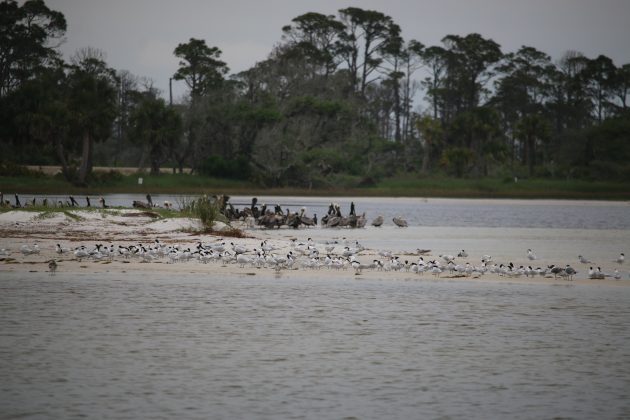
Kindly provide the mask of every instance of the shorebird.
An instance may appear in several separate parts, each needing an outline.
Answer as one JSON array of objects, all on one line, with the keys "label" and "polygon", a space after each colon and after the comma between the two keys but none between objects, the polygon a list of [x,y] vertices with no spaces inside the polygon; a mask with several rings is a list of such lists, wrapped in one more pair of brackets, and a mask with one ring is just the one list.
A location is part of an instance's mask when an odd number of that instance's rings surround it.
[{"label": "shorebird", "polygon": [[64,248],[59,244],[56,244],[56,253],[58,254],[62,254],[68,251],[68,249]]},{"label": "shorebird", "polygon": [[54,275],[56,271],[58,266],[55,260],[54,259],[50,261],[48,265],[50,273],[50,275]]},{"label": "shorebird", "polygon": [[536,260],[537,258],[537,257],[530,248],[529,250],[528,248],[527,252],[528,256],[527,254],[529,260]]},{"label": "shorebird", "polygon": [[597,270],[594,270],[593,267],[590,267],[588,273],[589,280],[590,279],[603,279],[605,278],[605,274],[602,272],[600,267],[597,267]]},{"label": "shorebird", "polygon": [[557,276],[562,274],[564,271],[562,268],[554,265],[552,265],[548,266],[548,268],[551,273],[554,277],[554,279],[558,277]]},{"label": "shorebird", "polygon": [[623,264],[624,260],[625,260],[625,256],[623,252],[619,254],[619,257],[614,261],[619,264]]},{"label": "shorebird", "polygon": [[253,259],[251,257],[244,255],[241,253],[239,253],[236,258],[236,262],[239,264],[241,268],[244,268],[245,265],[251,265],[253,261]]},{"label": "shorebird", "polygon": [[573,280],[573,276],[578,273],[577,272],[577,271],[567,264],[564,270],[564,271],[568,277],[568,280]]},{"label": "shorebird", "polygon": [[462,258],[466,258],[468,257],[468,253],[464,250],[462,248],[461,252],[459,252],[457,256]]},{"label": "shorebird", "polygon": [[378,253],[378,255],[388,258],[391,258],[392,256],[392,251],[388,250],[379,250]]},{"label": "shorebird", "polygon": [[436,265],[437,266],[433,266],[430,271],[432,275],[439,277],[442,272],[442,270]]},{"label": "shorebird", "polygon": [[31,247],[30,247],[27,245],[22,245],[20,249],[23,255],[39,254],[40,251],[38,246],[39,245],[35,244]]},{"label": "shorebird", "polygon": [[232,242],[231,243],[232,249],[237,255],[246,253],[248,251],[246,247],[241,245],[237,245]]},{"label": "shorebird", "polygon": [[399,227],[408,227],[408,225],[407,221],[403,218],[399,216],[397,216],[392,219],[395,225]]},{"label": "shorebird", "polygon": [[265,252],[270,252],[276,250],[276,246],[275,248],[272,244],[268,244],[267,240],[264,240],[261,244],[261,249]]},{"label": "shorebird", "polygon": [[85,246],[82,245],[74,250],[74,254],[76,259],[80,261],[81,261],[82,258],[86,258],[90,255]]},{"label": "shorebird", "polygon": [[579,261],[584,264],[591,263],[591,261],[584,257],[585,256],[579,255],[578,258]]},{"label": "shorebird", "polygon": [[384,221],[384,219],[382,215],[378,215],[372,222],[372,226],[379,227],[381,227]]}]

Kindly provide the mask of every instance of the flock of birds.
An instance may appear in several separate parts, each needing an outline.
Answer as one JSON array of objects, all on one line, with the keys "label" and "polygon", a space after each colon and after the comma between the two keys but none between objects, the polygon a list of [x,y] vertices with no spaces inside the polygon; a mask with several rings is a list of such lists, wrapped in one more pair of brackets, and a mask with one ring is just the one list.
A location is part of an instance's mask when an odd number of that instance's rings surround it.
[{"label": "flock of birds", "polygon": [[[4,207],[16,209],[40,205],[44,207],[81,207],[81,206],[74,196],[68,196],[68,199],[64,200],[59,199],[55,200],[51,199],[50,200],[46,197],[42,198],[38,204],[36,196],[31,199],[22,201],[18,195],[19,194],[14,194],[14,204],[9,200],[5,199],[4,194],[0,191],[0,207]],[[104,197],[100,196],[97,200],[101,208],[106,208],[110,207],[106,203]],[[92,207],[92,202],[89,196],[85,196],[85,200],[86,202],[85,207],[89,208]],[[147,193],[147,199],[152,206],[151,196]]]},{"label": "flock of birds", "polygon": [[[258,198],[252,198],[251,205],[240,209],[235,208],[229,201],[229,196],[219,196],[215,198],[219,204],[220,212],[231,221],[239,220],[245,222],[248,227],[260,226],[266,228],[279,228],[284,226],[298,229],[301,225],[308,227],[318,225],[317,213],[310,217],[306,215],[306,208],[302,207],[298,212],[291,212],[289,208],[284,211],[280,205],[269,207],[264,203],[259,209],[257,205]],[[349,213],[345,216],[341,210],[341,206],[337,203],[330,203],[327,213],[319,221],[321,227],[334,228],[362,228],[366,226],[367,220],[365,212],[357,215],[354,202],[351,202]],[[396,216],[392,220],[397,227],[409,227],[407,222],[402,216]],[[381,227],[384,223],[383,215],[378,215],[370,224],[375,227]]]},{"label": "flock of birds", "polygon": [[[216,262],[261,268],[286,269],[308,268],[313,269],[324,268],[342,270],[353,269],[357,275],[366,270],[389,271],[403,271],[420,274],[427,273],[438,276],[445,272],[459,276],[479,276],[488,273],[511,277],[561,277],[571,281],[578,272],[569,263],[564,266],[548,265],[544,267],[528,265],[515,266],[512,262],[496,264],[489,255],[484,255],[477,264],[465,260],[469,254],[464,250],[455,255],[439,255],[431,260],[427,255],[429,250],[418,250],[414,253],[419,256],[417,260],[404,259],[387,250],[369,251],[356,241],[352,243],[344,239],[341,244],[337,241],[329,241],[318,245],[310,238],[302,244],[293,239],[288,249],[279,249],[264,241],[257,247],[251,248],[231,242],[227,244],[223,239],[207,244],[198,243],[192,246],[168,245],[161,243],[157,238],[152,245],[139,244],[130,246],[97,244],[92,247],[82,245],[73,249],[67,249],[58,244],[55,251],[60,257],[71,254],[78,260],[89,259],[97,261],[119,258],[128,259],[134,258],[146,263],[166,259],[168,263],[198,261],[203,263]],[[279,204],[269,209],[264,203],[261,208],[257,208],[257,198],[253,198],[250,206],[238,210],[229,201],[229,196],[216,196],[221,211],[228,219],[245,221],[250,227],[257,225],[267,228],[286,226],[296,228],[300,226],[314,226],[318,224],[317,214],[312,217],[305,216],[305,208],[293,213],[289,210],[283,211]],[[348,215],[343,215],[338,204],[331,203],[326,214],[321,220],[322,227],[365,227],[367,221],[365,214],[357,215],[354,203],[351,203]],[[578,261],[582,264],[589,265],[588,279],[622,278],[618,268],[611,272],[606,272],[582,255],[578,255]],[[39,246],[21,245],[20,251],[23,255],[40,254]],[[133,207],[146,208],[156,207],[148,193],[147,202],[133,201]],[[71,195],[65,203],[60,201],[57,205],[74,207],[80,205]],[[399,216],[391,219],[397,227],[408,227],[407,221]],[[54,259],[49,261],[49,272],[54,275],[59,265]],[[383,216],[379,215],[372,221],[371,226],[380,227],[384,222]],[[529,261],[539,260],[534,252],[529,248],[526,255]],[[614,261],[621,266],[626,258],[623,252]],[[0,257],[7,257],[11,251],[0,248]],[[15,207],[22,207],[19,197],[15,194]],[[104,208],[108,207],[101,196],[98,203]],[[86,196],[86,207],[91,206],[90,198]],[[164,202],[165,207],[172,208],[171,202]],[[11,204],[0,197],[2,205]],[[364,261],[371,256],[371,262]]]},{"label": "flock of birds", "polygon": [[[468,253],[463,249],[455,255],[441,254],[434,258],[429,257],[430,250],[418,249],[412,253],[395,254],[389,250],[369,250],[356,240],[333,240],[317,243],[309,238],[304,243],[293,239],[288,246],[278,247],[265,240],[255,247],[227,241],[220,237],[215,242],[205,243],[199,242],[194,245],[166,244],[157,239],[152,244],[116,245],[96,244],[92,246],[81,245],[74,248],[67,248],[57,243],[55,251],[59,258],[67,256],[76,260],[109,261],[116,259],[135,260],[146,263],[162,261],[172,264],[196,261],[200,263],[218,263],[224,265],[235,264],[242,268],[267,268],[277,270],[313,269],[354,270],[355,274],[360,274],[364,271],[407,272],[421,275],[427,273],[437,277],[444,273],[459,277],[479,277],[487,273],[508,277],[551,277],[572,280],[578,271],[569,264],[562,266],[550,265],[539,267],[494,262],[491,255],[483,255],[478,264],[470,261]],[[594,279],[614,278],[618,280],[623,277],[617,268],[612,272],[605,272],[599,267],[590,266],[587,278]],[[40,247],[35,245],[21,245],[20,253],[24,255],[40,254]],[[57,271],[58,263],[54,258],[48,261],[50,275]],[[613,261],[621,267],[626,259],[623,252]],[[527,254],[528,261],[535,261],[539,257],[529,248]],[[579,255],[577,260],[582,264],[592,264],[586,257]],[[0,257],[10,255],[10,251],[1,249]]]},{"label": "flock of birds", "polygon": [[[284,226],[293,228],[314,226],[318,224],[317,213],[310,217],[306,215],[306,208],[302,207],[299,211],[291,213],[290,209],[283,210],[280,205],[270,206],[263,204],[260,208],[256,205],[258,201],[257,197],[252,198],[251,205],[238,210],[230,201],[230,197],[226,195],[212,196],[223,215],[231,221],[238,220],[244,221],[250,227],[258,226],[266,228],[279,228]],[[350,205],[350,210],[347,215],[343,215],[339,203],[330,203],[327,214],[319,221],[322,227],[337,227],[362,228],[366,226],[367,220],[365,213],[358,215],[353,201]],[[20,208],[38,205],[36,196],[23,202],[17,194],[14,194],[14,204],[4,198],[4,194],[0,191],[0,206],[14,208]],[[44,197],[39,204],[44,207],[82,207],[73,195],[64,200],[58,199],[54,201]],[[174,210],[173,202],[164,201],[162,206],[154,203],[150,194],[146,194],[146,201],[134,200],[132,206],[139,209],[151,209],[157,207]],[[399,227],[408,227],[407,221],[401,216],[392,217],[392,222]],[[379,215],[372,220],[371,225],[375,227],[381,227],[384,223],[383,215]],[[109,208],[102,196],[97,200],[101,208]],[[85,208],[92,208],[92,202],[89,196],[85,196]]]}]

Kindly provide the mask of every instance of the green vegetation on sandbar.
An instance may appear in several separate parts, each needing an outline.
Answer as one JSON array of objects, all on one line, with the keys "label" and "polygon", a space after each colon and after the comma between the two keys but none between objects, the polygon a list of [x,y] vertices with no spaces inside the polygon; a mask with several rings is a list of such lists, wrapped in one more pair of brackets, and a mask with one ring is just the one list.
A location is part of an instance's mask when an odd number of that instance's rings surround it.
[{"label": "green vegetation on sandbar", "polygon": [[[12,199],[12,194],[41,194],[76,195],[80,194],[99,195],[115,193],[143,194],[200,194],[261,195],[351,196],[377,196],[489,198],[537,198],[621,200],[630,200],[630,189],[625,183],[596,181],[547,179],[536,179],[490,178],[478,179],[439,177],[424,177],[404,175],[384,179],[369,186],[360,186],[360,180],[348,177],[340,178],[330,186],[315,188],[297,188],[293,187],[275,188],[266,188],[247,181],[227,180],[197,175],[181,174],[168,174],[154,175],[144,174],[124,175],[114,172],[104,173],[88,187],[78,187],[57,176],[0,176],[0,184],[5,200]],[[137,183],[141,176],[142,184]]]}]

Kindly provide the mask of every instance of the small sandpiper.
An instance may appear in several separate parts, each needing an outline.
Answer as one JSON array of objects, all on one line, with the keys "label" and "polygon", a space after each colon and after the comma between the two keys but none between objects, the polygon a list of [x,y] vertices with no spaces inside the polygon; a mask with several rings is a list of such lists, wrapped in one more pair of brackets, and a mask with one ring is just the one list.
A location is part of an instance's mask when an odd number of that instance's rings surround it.
[{"label": "small sandpiper", "polygon": [[48,265],[49,269],[50,275],[54,275],[56,271],[58,266],[55,260],[54,259],[50,261]]}]

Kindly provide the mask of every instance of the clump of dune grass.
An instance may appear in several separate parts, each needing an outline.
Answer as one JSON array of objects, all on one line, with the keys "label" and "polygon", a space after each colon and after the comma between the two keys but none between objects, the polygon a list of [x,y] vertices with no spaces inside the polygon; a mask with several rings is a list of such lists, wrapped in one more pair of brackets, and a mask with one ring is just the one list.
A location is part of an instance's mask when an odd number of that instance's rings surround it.
[{"label": "clump of dune grass", "polygon": [[214,197],[209,197],[208,195],[204,195],[197,198],[184,198],[180,200],[179,204],[181,212],[191,217],[198,218],[202,224],[205,230],[212,230],[213,226],[216,221],[220,221],[229,225],[229,222],[225,216],[220,211],[219,205]]}]

